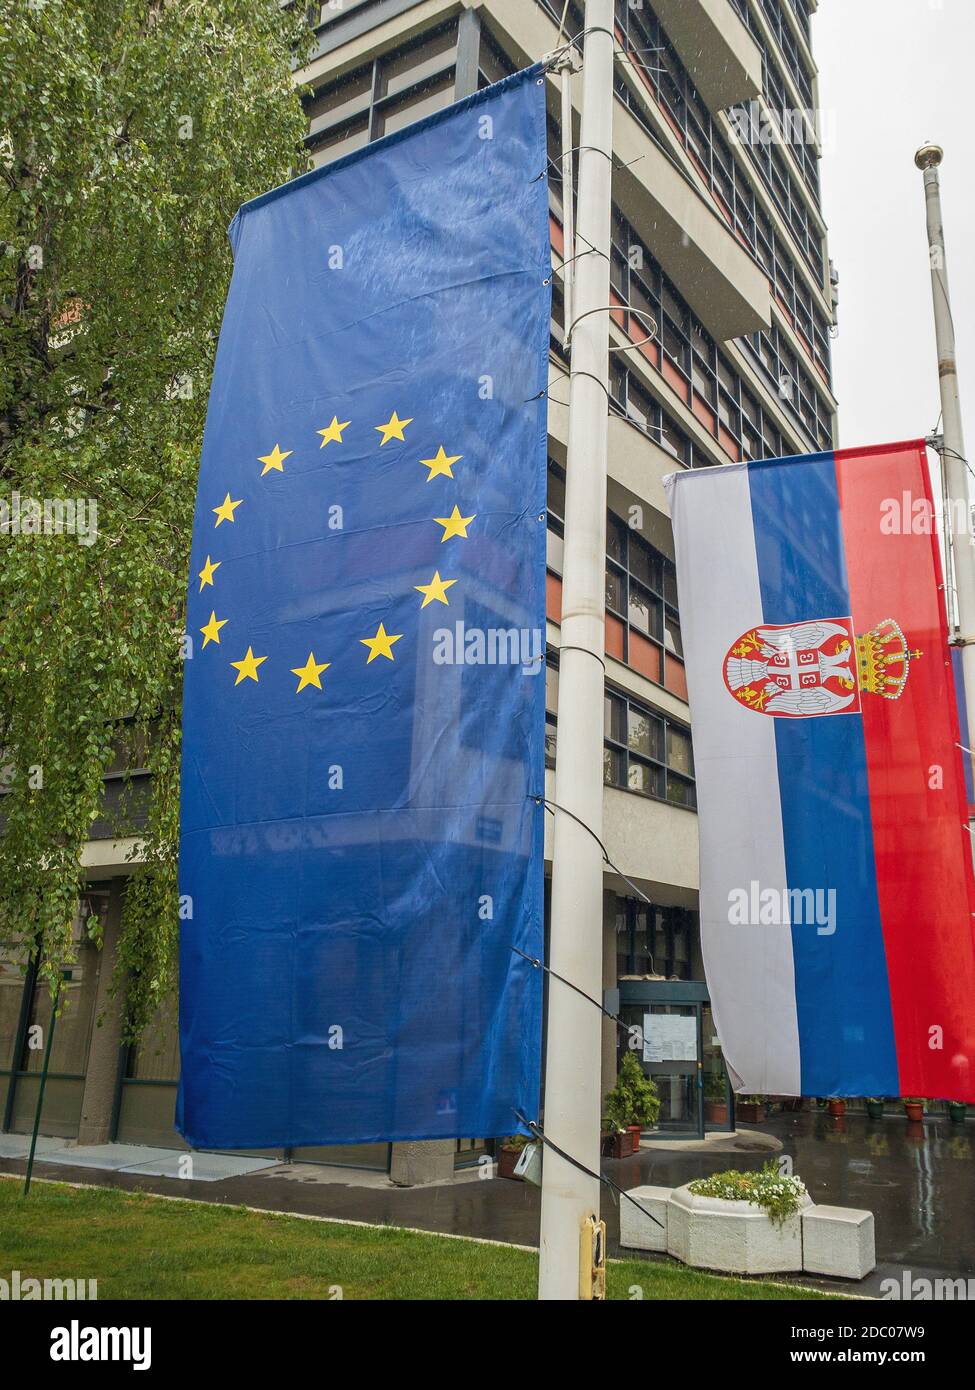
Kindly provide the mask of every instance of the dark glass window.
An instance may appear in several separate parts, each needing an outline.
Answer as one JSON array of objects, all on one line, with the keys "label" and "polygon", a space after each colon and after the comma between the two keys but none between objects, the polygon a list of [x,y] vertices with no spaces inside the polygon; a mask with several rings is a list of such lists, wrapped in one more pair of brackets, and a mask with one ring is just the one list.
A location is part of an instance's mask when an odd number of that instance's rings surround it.
[{"label": "dark glass window", "polygon": [[604,776],[607,784],[688,807],[696,805],[690,731],[616,690],[608,687],[605,698],[604,738]]}]

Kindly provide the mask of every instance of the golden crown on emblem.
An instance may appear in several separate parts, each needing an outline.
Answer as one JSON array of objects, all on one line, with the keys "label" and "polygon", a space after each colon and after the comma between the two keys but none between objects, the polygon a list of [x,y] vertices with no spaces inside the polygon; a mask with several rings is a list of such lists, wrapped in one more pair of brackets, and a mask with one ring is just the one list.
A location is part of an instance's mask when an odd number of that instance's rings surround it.
[{"label": "golden crown on emblem", "polygon": [[907,641],[898,623],[890,618],[884,618],[868,632],[856,636],[856,646],[860,689],[895,701],[903,693],[909,673],[911,661],[920,658],[922,654],[919,650],[909,650]]}]

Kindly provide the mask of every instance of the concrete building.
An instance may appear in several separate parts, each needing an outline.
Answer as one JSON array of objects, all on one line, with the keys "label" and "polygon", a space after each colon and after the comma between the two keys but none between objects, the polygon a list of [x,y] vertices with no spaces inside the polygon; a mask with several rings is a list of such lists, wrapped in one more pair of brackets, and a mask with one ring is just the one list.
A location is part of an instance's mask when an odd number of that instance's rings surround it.
[{"label": "concrete building", "polygon": [[[694,768],[670,530],[661,479],[674,469],[831,449],[837,408],[831,389],[830,336],[836,301],[820,207],[816,69],[809,40],[814,0],[617,0],[612,345],[606,598],[605,840],[611,861],[604,880],[604,986],[627,1022],[646,1027],[650,1056],[666,1030],[675,1059],[644,1062],[662,1094],[661,1126],[690,1137],[731,1123],[733,1114],[703,976],[696,911],[698,879]],[[538,59],[559,45],[563,0],[327,0],[309,9],[316,36],[312,58],[297,78],[310,84],[308,148],[316,166],[377,139]],[[102,957],[86,946],[70,982],[78,1007],[55,1043],[44,1130],[78,1138],[180,1144],[170,1125],[179,1057],[173,1016],[165,1013],[138,1048],[120,1050],[110,1017],[97,1029],[129,845],[98,838],[97,825],[85,853],[93,892],[105,895],[108,914]],[[549,434],[548,688],[547,762],[555,762],[567,386],[558,273],[552,323]],[[31,1022],[43,1021],[44,996],[8,971],[0,973],[0,1102],[4,1128],[23,1129],[29,1122],[41,1058],[26,1046]],[[297,1152],[292,1156],[387,1169],[399,1180],[429,1179],[478,1154],[491,1136],[474,1136],[456,1145],[399,1145]],[[562,190],[556,166],[549,167],[553,259],[562,262]],[[605,1022],[603,1085],[615,1077],[620,1030]],[[550,156],[560,154],[559,91],[549,82]],[[569,0],[562,39],[583,30],[581,5]],[[641,310],[659,325],[651,344],[646,337]]]}]

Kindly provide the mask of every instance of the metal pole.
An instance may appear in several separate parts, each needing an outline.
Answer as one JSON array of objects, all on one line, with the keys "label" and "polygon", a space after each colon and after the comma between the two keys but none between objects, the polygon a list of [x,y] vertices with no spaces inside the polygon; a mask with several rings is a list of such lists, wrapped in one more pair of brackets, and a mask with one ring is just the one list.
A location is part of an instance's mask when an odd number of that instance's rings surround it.
[{"label": "metal pole", "polygon": [[36,1147],[48,1072],[61,988],[60,977],[52,1001],[51,1016],[46,1041],[30,1147],[27,1164],[23,1197],[29,1194]]},{"label": "metal pole", "polygon": [[[968,722],[967,741],[970,748],[975,747],[975,552],[970,523],[969,474],[965,450],[955,350],[955,337],[948,282],[938,169],[943,159],[943,149],[930,143],[917,151],[914,162],[923,171],[942,415],[943,446],[942,467],[948,504],[945,522],[955,586],[953,645],[960,648]],[[951,585],[951,574],[946,572],[946,584]]]},{"label": "metal pole", "polygon": [[[552,969],[595,998],[601,997],[603,889],[601,852],[586,826],[601,838],[603,787],[604,619],[605,595],[609,314],[603,311],[609,303],[614,36],[612,0],[586,0],[577,220],[579,249],[597,248],[602,254],[585,254],[575,262],[574,330],[571,323],[571,363],[555,800],[572,815],[555,812],[550,955]],[[576,992],[550,976],[546,1062],[544,1126],[547,1137],[593,1173],[599,1172],[601,1021],[599,1012]],[[572,1300],[579,1298],[580,1244],[583,1221],[599,1212],[600,1184],[547,1147],[543,1164],[539,1299]]]},{"label": "metal pole", "polygon": [[573,258],[575,247],[574,179],[572,99],[572,77],[578,66],[573,47],[567,47],[555,67],[561,78],[561,132],[562,154],[561,161],[563,224],[563,343],[573,320],[573,289],[576,263]]}]

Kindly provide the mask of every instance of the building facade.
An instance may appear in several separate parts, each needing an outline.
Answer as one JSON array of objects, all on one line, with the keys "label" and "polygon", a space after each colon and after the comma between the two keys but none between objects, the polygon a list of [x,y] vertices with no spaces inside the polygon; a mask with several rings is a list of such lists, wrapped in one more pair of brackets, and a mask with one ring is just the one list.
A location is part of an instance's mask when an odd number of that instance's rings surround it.
[{"label": "building facade", "polygon": [[[602,932],[606,997],[626,1023],[645,1029],[644,1067],[659,1085],[662,1129],[691,1136],[733,1123],[733,1111],[704,983],[696,907],[698,880],[694,766],[671,532],[661,479],[676,469],[826,450],[834,444],[836,403],[831,388],[830,341],[837,302],[820,205],[817,82],[809,31],[816,0],[616,0],[610,419],[607,553],[604,838],[613,867],[605,869]],[[316,166],[378,139],[544,56],[585,27],[580,3],[557,0],[327,0],[310,8],[315,48],[297,78],[307,85],[308,148]],[[80,945],[79,967],[67,984],[77,1006],[55,1041],[43,1130],[68,1137],[180,1145],[171,1124],[178,1065],[175,1019],[166,1009],[137,1048],[121,1048],[111,1017],[94,1027],[104,999],[129,844],[99,838],[97,825],[84,855],[107,922],[102,954]],[[557,696],[568,390],[560,270],[564,251],[559,88],[548,82],[551,232],[555,275],[550,362],[546,760],[552,770],[558,750]],[[29,1126],[41,1057],[28,1046],[31,1024],[44,1021],[45,990],[0,969],[0,1102],[4,1129]],[[478,1154],[493,1136],[473,1137],[456,1145],[399,1145],[317,1150],[291,1156],[380,1168],[405,1181],[441,1175]],[[603,1088],[611,1086],[625,1032],[606,1020],[603,1041]],[[579,79],[575,80],[573,144],[577,144]],[[551,820],[546,839],[546,873],[551,873]],[[658,327],[646,343],[645,315]]]}]

